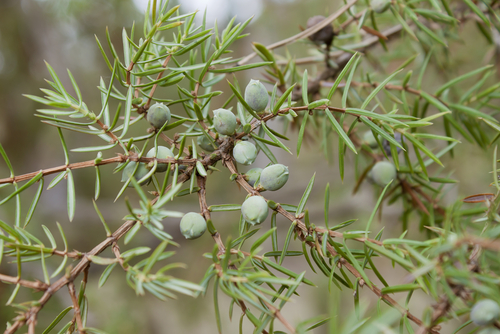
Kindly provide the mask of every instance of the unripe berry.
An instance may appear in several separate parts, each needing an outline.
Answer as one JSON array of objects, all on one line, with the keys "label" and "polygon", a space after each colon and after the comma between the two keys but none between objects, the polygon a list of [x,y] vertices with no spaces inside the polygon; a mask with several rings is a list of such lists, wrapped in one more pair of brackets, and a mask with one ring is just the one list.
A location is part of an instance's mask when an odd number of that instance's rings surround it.
[{"label": "unripe berry", "polygon": [[267,167],[262,171],[259,184],[266,190],[270,190],[273,191],[278,190],[284,186],[289,178],[289,174],[288,167],[281,164],[276,164]]},{"label": "unripe berry", "polygon": [[[174,157],[174,155],[172,151],[166,147],[164,146],[158,146],[157,149],[153,148],[149,150],[146,156],[148,158],[153,158],[155,157],[159,159],[166,159],[170,157]],[[164,172],[167,170],[168,164],[161,163],[163,164],[157,164],[156,172]]]},{"label": "unripe berry", "polygon": [[230,135],[234,134],[237,126],[237,122],[236,117],[231,111],[224,109],[218,109],[214,111],[214,118],[213,120],[214,126],[217,132],[224,135]]},{"label": "unripe berry", "polygon": [[363,135],[363,142],[371,148],[374,149],[378,147],[378,145],[377,141],[372,132],[373,131],[367,130]]},{"label": "unripe berry", "polygon": [[253,163],[255,160],[257,156],[257,150],[254,144],[251,143],[247,141],[240,141],[234,146],[233,151],[233,155],[236,161],[241,164],[245,165],[249,165]]},{"label": "unripe berry", "polygon": [[250,185],[253,186],[254,186],[256,182],[259,178],[261,174],[262,170],[262,168],[253,168],[251,169],[245,173],[245,178]]},{"label": "unripe berry", "polygon": [[370,5],[374,12],[379,13],[379,14],[384,12],[390,7],[391,3],[391,1],[389,0],[372,0]]},{"label": "unripe berry", "polygon": [[[130,161],[126,167],[123,170],[121,182],[126,182],[130,177],[134,171],[135,168],[137,164],[138,163],[134,161]],[[139,163],[139,165],[134,175],[135,180],[139,181],[141,179],[146,175],[149,173],[149,169],[147,168],[145,163]],[[146,184],[147,182],[148,184],[149,179],[140,183],[141,186]],[[133,184],[130,182],[127,187],[133,187]]]},{"label": "unripe berry", "polygon": [[147,118],[148,122],[154,127],[159,130],[164,124],[169,122],[171,117],[171,114],[169,108],[163,104],[159,103],[157,103],[153,105],[148,109]]},{"label": "unripe berry", "polygon": [[202,135],[197,138],[197,142],[200,147],[204,150],[208,152],[213,152],[215,149],[210,141],[205,135]]},{"label": "unripe berry", "polygon": [[378,161],[373,167],[371,171],[371,177],[375,183],[380,186],[384,187],[392,180],[396,178],[397,174],[396,168],[391,162],[385,161]]},{"label": "unripe berry", "polygon": [[254,111],[259,112],[264,111],[268,104],[269,100],[269,96],[265,87],[259,80],[255,80],[251,79],[245,90],[245,100],[247,103]]},{"label": "unripe berry", "polygon": [[260,224],[267,218],[268,214],[268,206],[264,198],[260,196],[252,196],[245,200],[241,208],[241,212],[245,221],[253,225]]},{"label": "unripe berry", "polygon": [[500,308],[497,302],[493,300],[489,299],[484,299],[477,302],[473,307],[470,313],[470,318],[475,324],[480,325],[488,325],[492,324],[499,319],[500,315]]},{"label": "unripe berry", "polygon": [[190,212],[185,214],[181,220],[180,224],[180,228],[181,232],[186,239],[195,239],[203,235],[207,228],[206,220],[199,214],[194,212]]},{"label": "unripe berry", "polygon": [[479,334],[500,334],[500,330],[494,327],[487,327],[489,328],[485,328],[478,332],[476,333]]},{"label": "unripe berry", "polygon": [[[385,138],[384,141],[382,143],[383,148],[387,155],[390,155],[391,153],[391,149],[389,141],[388,142]],[[395,132],[394,135],[395,140],[400,144],[402,144],[402,136],[400,132]],[[397,153],[399,154],[402,150],[400,147],[396,147],[397,149]]]}]

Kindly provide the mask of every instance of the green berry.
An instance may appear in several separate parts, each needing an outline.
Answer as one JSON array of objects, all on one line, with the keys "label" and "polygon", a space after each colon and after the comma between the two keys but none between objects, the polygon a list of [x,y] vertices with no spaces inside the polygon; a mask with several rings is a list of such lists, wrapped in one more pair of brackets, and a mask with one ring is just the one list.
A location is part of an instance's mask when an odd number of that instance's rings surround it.
[{"label": "green berry", "polygon": [[[123,170],[121,182],[126,182],[130,177],[134,171],[135,167],[136,169],[137,162],[133,161],[132,161],[128,163],[128,164]],[[135,180],[139,181],[141,179],[146,175],[149,173],[149,169],[147,168],[145,163],[139,163],[139,165],[136,170],[134,176]],[[149,182],[150,178],[140,183],[141,186],[144,185]],[[133,184],[130,182],[127,187],[133,187]]]},{"label": "green berry", "polygon": [[470,314],[470,318],[475,324],[480,325],[488,325],[492,324],[499,319],[500,315],[500,308],[497,302],[493,300],[489,299],[484,299],[477,302],[472,308]]},{"label": "green berry", "polygon": [[478,332],[476,333],[479,334],[500,334],[500,330],[494,327],[487,327],[489,328],[485,328]]},{"label": "green berry", "polygon": [[237,122],[236,117],[231,111],[224,109],[218,109],[214,110],[214,114],[213,123],[215,128],[218,133],[225,135],[233,135],[235,131],[237,126]]},{"label": "green berry", "polygon": [[210,140],[204,135],[202,135],[197,138],[197,142],[200,147],[204,150],[208,152],[213,152],[215,149],[212,144]]},{"label": "green berry", "polygon": [[163,104],[159,103],[157,103],[153,105],[148,109],[147,118],[148,122],[154,127],[159,130],[164,124],[169,122],[171,117],[171,114],[169,108]]},{"label": "green berry", "polygon": [[254,186],[257,181],[260,177],[262,170],[262,168],[253,168],[251,169],[245,173],[245,178],[250,185],[253,186]]},{"label": "green berry", "polygon": [[[159,159],[166,159],[170,157],[174,157],[174,155],[172,151],[166,147],[164,146],[158,146],[157,149],[153,148],[149,150],[146,156],[148,158],[153,158],[155,157]],[[164,172],[167,170],[168,164],[158,164],[156,170],[156,172]]]},{"label": "green berry", "polygon": [[257,156],[257,150],[254,144],[251,143],[247,141],[240,141],[234,146],[233,151],[233,155],[236,161],[241,164],[245,165],[249,165],[253,163],[255,160]]},{"label": "green berry", "polygon": [[180,228],[181,232],[186,239],[195,239],[203,235],[207,228],[206,220],[199,214],[194,212],[190,212],[185,214],[181,220],[180,224]]},{"label": "green berry", "polygon": [[392,180],[396,179],[397,173],[395,166],[391,162],[385,161],[378,161],[373,167],[371,171],[371,177],[375,183],[380,186],[384,187]]},{"label": "green berry", "polygon": [[267,218],[268,214],[268,206],[264,198],[260,196],[252,196],[245,200],[245,201],[242,205],[241,210],[244,220],[249,223],[253,225],[260,224]]},{"label": "green berry", "polygon": [[250,81],[245,90],[245,98],[244,98],[247,103],[254,111],[259,112],[264,111],[268,104],[269,100],[269,96],[265,87],[259,80],[250,80]]},{"label": "green berry", "polygon": [[371,6],[374,12],[381,14],[382,13],[389,9],[391,2],[390,0],[372,0],[371,2]]},{"label": "green berry", "polygon": [[374,149],[378,147],[378,145],[377,141],[372,132],[373,131],[367,130],[363,135],[363,142],[371,148]]},{"label": "green berry", "polygon": [[276,191],[283,187],[286,183],[289,177],[288,167],[281,164],[276,164],[266,167],[262,172],[260,178],[260,186],[266,190]]}]

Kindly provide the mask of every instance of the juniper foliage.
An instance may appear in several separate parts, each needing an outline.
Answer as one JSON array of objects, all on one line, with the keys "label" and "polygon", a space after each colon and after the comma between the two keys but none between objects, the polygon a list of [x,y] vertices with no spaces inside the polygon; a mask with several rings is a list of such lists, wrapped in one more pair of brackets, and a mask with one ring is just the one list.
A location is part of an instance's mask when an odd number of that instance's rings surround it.
[{"label": "juniper foliage", "polygon": [[[128,284],[140,295],[148,293],[164,301],[180,293],[197,298],[213,287],[215,325],[222,333],[221,317],[225,316],[218,303],[221,298],[231,299],[230,314],[241,308],[241,322],[251,322],[254,333],[281,333],[275,325],[291,333],[304,333],[333,321],[338,333],[440,333],[442,323],[456,317],[469,332],[476,330],[470,326],[469,313],[476,302],[486,297],[500,304],[499,186],[496,145],[491,158],[492,193],[474,194],[448,207],[441,200],[457,181],[440,160],[460,153],[462,145],[476,145],[485,155],[500,135],[498,91],[494,56],[471,71],[443,81],[438,90],[428,91],[421,83],[431,64],[438,64],[446,74],[455,70],[448,46],[462,41],[462,25],[473,21],[478,36],[486,39],[498,56],[499,6],[497,0],[355,1],[347,2],[326,18],[314,17],[302,33],[268,46],[253,42],[253,54],[242,58],[231,58],[231,44],[240,39],[250,42],[244,31],[251,19],[237,23],[235,18],[222,28],[205,21],[197,25],[194,13],[183,13],[178,6],[170,6],[168,0],[152,0],[142,25],[123,30],[123,54],[118,54],[109,34],[95,39],[110,72],[100,78],[101,107],[93,110],[83,99],[76,78],[68,71],[71,87],[65,87],[54,69],[47,63],[50,78],[40,95],[25,95],[42,106],[35,114],[48,128],[58,132],[66,160],[64,165],[17,176],[2,145],[0,152],[11,175],[0,180],[1,204],[15,208],[14,219],[0,221],[0,262],[17,269],[17,276],[0,274],[0,282],[12,285],[8,306],[17,310],[18,316],[8,323],[5,333],[20,332],[25,325],[29,333],[104,333],[87,325],[89,304],[84,291],[88,283],[104,286],[112,271],[121,271]],[[355,193],[362,183],[370,181],[380,196],[363,230],[349,230],[355,219],[340,223],[329,214],[330,188],[324,189],[324,222],[309,220],[309,196],[318,189],[313,171],[299,203],[289,204],[273,202],[273,194],[259,183],[260,169],[250,176],[240,173],[232,151],[237,143],[244,140],[243,161],[253,163],[252,146],[273,165],[279,164],[270,146],[298,156],[307,136],[329,161],[334,151],[342,180],[346,168],[356,169]],[[95,169],[95,194],[92,202],[108,237],[87,252],[74,251],[64,232],[69,226],[62,222],[55,231],[44,227],[44,236],[31,234],[32,218],[41,197],[52,187],[67,187],[67,209],[70,222],[77,206],[74,176],[81,167]],[[185,227],[190,238],[199,236],[207,229],[215,244],[205,255],[212,262],[199,282],[190,282],[171,276],[168,271],[181,265],[170,261],[176,241],[164,231],[162,221],[168,217],[181,218],[186,214],[175,210],[175,200],[182,195],[199,202],[200,210]],[[300,299],[295,290],[302,285],[315,285],[307,276],[313,271],[324,275],[329,288],[354,294],[354,315],[343,321],[325,316],[296,323],[281,309],[292,299]],[[206,179],[220,169],[229,169],[234,190],[242,189],[261,206],[253,205],[239,218],[239,235],[219,235],[216,215],[221,212],[242,210],[242,203],[211,205],[206,195]],[[102,174],[100,165],[115,164],[114,173],[123,173],[122,185],[116,187],[116,200],[125,200],[129,211],[122,225],[112,232],[98,209]],[[267,92],[251,102],[262,107],[263,101],[271,101],[265,110],[253,110],[236,73],[260,68]],[[387,239],[374,223],[381,206],[394,203],[402,208],[400,237]],[[43,317],[45,304],[55,295],[68,293],[72,301],[47,328],[37,328],[37,318]],[[156,102],[168,107],[171,117],[138,136],[129,135],[136,124],[145,123]],[[214,125],[214,109],[227,109],[237,118],[235,131],[220,135]],[[378,261],[387,261],[407,272],[401,285],[388,285],[386,278],[392,273],[377,269]],[[97,146],[69,147],[64,139],[77,131],[103,142]],[[317,51],[316,56],[301,59],[279,48],[298,41]],[[142,229],[160,240],[157,248],[126,246]],[[414,291],[421,290],[433,300],[420,315],[411,311]],[[371,294],[391,307],[379,307],[376,315],[359,303],[360,294]],[[283,264],[285,257],[302,257],[312,271],[295,272]],[[366,56],[369,49],[380,45],[388,52],[387,61],[376,63]],[[281,187],[295,171],[291,165],[270,178]],[[30,278],[22,271],[27,262],[38,262],[43,276]],[[69,152],[97,152],[94,160],[74,162],[69,160]],[[390,62],[403,54],[401,45],[410,56],[393,72],[385,74]],[[290,223],[284,240],[279,240],[276,220],[279,215]],[[29,188],[37,189],[30,207],[20,209],[21,198]],[[44,292],[38,300],[20,300],[19,292],[24,289]],[[159,92],[172,85],[179,94],[168,99],[158,98]],[[422,233],[408,233],[409,222],[419,219]],[[100,278],[88,274],[90,265],[105,267]],[[125,191],[136,191],[139,202],[123,199]],[[314,63],[321,71],[313,78],[305,68]],[[298,133],[298,140],[292,143],[285,134],[287,128]],[[391,293],[406,293],[406,304],[398,303]],[[59,267],[47,266],[48,258],[59,258]],[[115,257],[99,256],[108,247]],[[273,123],[285,124],[283,133],[275,129]],[[301,244],[302,251],[289,250],[291,244]],[[48,185],[43,182],[51,174],[58,174]],[[354,166],[345,166],[347,158],[355,161]],[[219,95],[226,103],[212,102]],[[490,326],[500,328],[498,320]]]}]

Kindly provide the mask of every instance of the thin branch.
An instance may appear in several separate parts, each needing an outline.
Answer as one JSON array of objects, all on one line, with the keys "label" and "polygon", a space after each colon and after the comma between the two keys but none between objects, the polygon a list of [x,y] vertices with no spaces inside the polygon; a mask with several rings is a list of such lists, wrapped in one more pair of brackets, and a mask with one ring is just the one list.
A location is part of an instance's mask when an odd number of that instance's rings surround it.
[{"label": "thin branch", "polygon": [[[339,17],[357,2],[357,0],[352,0],[335,12],[317,24],[295,35],[281,41],[274,43],[265,47],[270,50],[292,43],[298,40],[306,38],[312,35],[328,25]],[[250,60],[257,55],[255,52],[248,55],[238,62],[237,65],[242,65],[246,63]]]},{"label": "thin branch", "polygon": [[24,287],[26,287],[32,289],[36,291],[44,291],[48,289],[49,285],[43,282],[37,280],[35,281],[30,281],[11,276],[0,274],[0,281],[12,284],[18,284]]},{"label": "thin branch", "polygon": [[0,179],[0,184],[19,182],[29,180],[36,176],[42,171],[43,176],[49,175],[64,171],[67,169],[71,169],[71,170],[104,165],[115,163],[120,163],[129,160],[131,161],[148,163],[156,160],[160,163],[164,164],[173,163],[185,165],[195,165],[198,160],[196,159],[181,159],[169,158],[165,159],[141,157],[140,158],[135,154],[127,156],[119,154],[117,157],[109,158],[96,162],[95,160],[91,160],[64,165],[50,168],[13,177],[14,178],[6,178]]},{"label": "thin branch", "polygon": [[112,250],[118,262],[124,271],[128,271],[128,265],[125,264],[120,252],[120,249],[117,243],[115,241],[112,246]]},{"label": "thin branch", "polygon": [[86,269],[91,263],[87,256],[98,255],[126,234],[137,222],[135,221],[127,221],[116,230],[111,236],[107,238],[94,248],[72,269],[68,275],[61,278],[52,284],[50,286],[43,295],[31,309],[23,314],[16,318],[16,320],[3,334],[13,334],[22,326],[27,323],[31,323],[36,320],[36,317],[38,313],[56,292],[71,282]]},{"label": "thin branch", "polygon": [[72,300],[74,312],[74,316],[76,319],[77,327],[80,334],[86,334],[86,332],[84,329],[83,323],[81,315],[81,312],[77,296],[76,295],[75,287],[73,282],[69,282],[68,284],[68,288],[70,296]]},{"label": "thin branch", "polygon": [[[159,83],[155,83],[152,88],[150,92],[148,100],[144,108],[147,110],[149,107],[154,94],[157,88],[158,84]],[[164,61],[162,65],[162,67],[166,69],[167,65],[171,58],[171,55],[169,54]],[[157,77],[155,81],[157,81],[161,79],[164,73],[164,71],[158,73]]]},{"label": "thin branch", "polygon": [[[388,296],[381,293],[380,289],[373,284],[369,289],[404,315],[407,315],[408,319],[420,326],[423,322],[421,320],[412,314],[405,308],[398,304],[395,300]],[[312,234],[301,220],[278,205],[276,211],[289,220],[296,223],[296,232],[300,239],[305,242],[305,236]],[[236,178],[236,182],[242,186],[248,193],[262,196],[252,188],[240,173]],[[362,279],[361,274],[350,264],[345,259],[341,258],[340,263],[344,266],[356,277]],[[237,173],[234,163],[230,160],[224,160],[226,166],[233,174]],[[368,240],[381,246],[381,242],[377,240],[362,238],[358,238],[354,240],[363,242]],[[334,256],[338,255],[331,245],[327,244],[327,248],[330,254]],[[316,227],[316,231],[320,233],[317,240],[321,240],[321,232],[335,232],[324,229],[320,229],[320,232]],[[339,231],[340,236],[335,233],[332,237],[342,237],[343,235]],[[315,247],[315,243],[307,242],[310,247]],[[438,332],[431,329],[431,333],[437,334]],[[360,285],[364,285],[364,281],[360,280]]]}]

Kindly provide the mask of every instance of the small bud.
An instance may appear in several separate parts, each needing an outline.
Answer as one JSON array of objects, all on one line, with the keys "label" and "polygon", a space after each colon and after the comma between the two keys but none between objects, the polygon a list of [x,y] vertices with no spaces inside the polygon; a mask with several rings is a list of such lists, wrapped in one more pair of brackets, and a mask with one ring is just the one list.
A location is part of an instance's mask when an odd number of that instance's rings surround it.
[{"label": "small bud", "polygon": [[250,80],[250,81],[245,90],[245,98],[244,98],[247,103],[254,111],[259,112],[264,111],[268,104],[269,100],[269,96],[265,87],[259,80]]},{"label": "small bud", "polygon": [[149,108],[147,115],[147,119],[150,124],[157,129],[160,129],[164,124],[169,122],[171,117],[171,114],[169,108],[163,104],[159,103],[156,103]]},{"label": "small bud", "polygon": [[386,11],[390,7],[391,3],[391,1],[389,0],[372,0],[370,4],[374,12],[380,14]]},{"label": "small bud", "polygon": [[286,183],[289,177],[288,167],[281,164],[276,164],[267,167],[262,171],[259,184],[266,190],[276,191],[283,187]]},{"label": "small bud", "polygon": [[245,124],[243,127],[243,132],[247,134],[251,132],[252,128],[250,124]]},{"label": "small bud", "polygon": [[269,201],[267,203],[269,208],[273,210],[276,210],[278,206],[279,205],[275,202],[271,200],[267,200]]},{"label": "small bud", "polygon": [[[330,45],[332,44],[334,36],[335,36],[334,33],[333,28],[331,24],[329,24],[323,28],[307,38],[311,39],[310,40],[318,44],[323,43]],[[317,24],[325,19],[325,17],[320,15],[310,17],[307,22],[307,28],[309,28]]]},{"label": "small bud", "polygon": [[[137,164],[138,163],[134,161],[130,161],[126,167],[123,170],[121,182],[126,182],[130,177],[134,171],[135,168]],[[145,163],[139,163],[139,165],[136,170],[134,176],[135,180],[139,181],[141,179],[146,175],[150,172],[149,171]],[[139,184],[144,185],[150,181],[146,180]],[[127,187],[133,187],[133,184],[130,182]]]},{"label": "small bud", "polygon": [[142,103],[143,99],[141,98],[135,98],[132,100],[132,104],[135,104],[140,105]]},{"label": "small bud", "polygon": [[380,186],[384,187],[392,180],[396,179],[397,171],[395,167],[391,162],[385,161],[378,161],[373,167],[371,171],[371,175],[370,175],[374,182]]},{"label": "small bud", "polygon": [[260,196],[252,196],[245,200],[245,201],[242,205],[241,210],[244,220],[249,223],[253,225],[260,224],[267,218],[268,214],[268,206],[264,198]]},{"label": "small bud", "polygon": [[261,174],[262,170],[261,168],[253,168],[251,169],[245,173],[245,178],[249,184],[253,187],[258,179],[259,179]]},{"label": "small bud", "polygon": [[224,109],[218,109],[214,111],[214,116],[213,120],[214,126],[217,132],[224,135],[233,135],[235,131],[237,126],[237,122],[236,117],[231,111]]},{"label": "small bud", "polygon": [[500,315],[500,308],[497,302],[493,300],[489,299],[484,299],[477,302],[473,307],[470,313],[470,318],[475,324],[480,325],[488,325],[492,324],[499,319]]},{"label": "small bud", "polygon": [[256,148],[255,145],[250,142],[246,141],[240,141],[234,146],[233,151],[233,155],[236,161],[241,164],[245,165],[249,165],[253,163],[254,162],[256,158],[258,153]]},{"label": "small bud", "polygon": [[[174,158],[174,155],[172,151],[166,147],[164,146],[158,146],[157,149],[153,148],[149,150],[146,156],[147,158],[151,158],[166,159],[170,157]],[[160,172],[161,173],[166,171],[168,166],[168,164],[167,164],[162,163],[157,165],[156,172]]]},{"label": "small bud", "polygon": [[[202,135],[197,138],[197,144],[204,150],[208,152],[213,152],[215,149],[212,144],[212,142],[204,135]],[[216,146],[218,146],[217,144]]]},{"label": "small bud", "polygon": [[203,235],[207,228],[206,220],[199,214],[194,212],[190,212],[185,214],[181,220],[180,224],[180,228],[181,232],[186,239],[195,239]]}]

